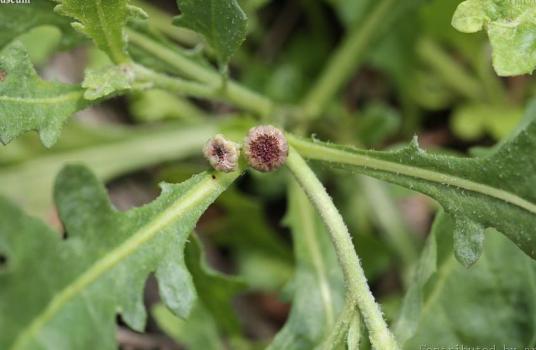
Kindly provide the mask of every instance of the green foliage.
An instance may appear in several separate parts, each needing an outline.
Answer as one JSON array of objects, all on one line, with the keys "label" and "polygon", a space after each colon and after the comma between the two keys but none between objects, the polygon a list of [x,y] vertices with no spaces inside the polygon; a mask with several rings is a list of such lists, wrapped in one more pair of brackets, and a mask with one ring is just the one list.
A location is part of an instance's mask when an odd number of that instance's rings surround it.
[{"label": "green foliage", "polygon": [[133,13],[129,11],[128,0],[60,0],[55,10],[60,14],[74,18],[77,21],[71,24],[76,30],[94,40],[97,47],[106,52],[112,61],[117,64],[129,62],[129,60],[126,50],[126,46],[124,28],[127,22],[128,17]]},{"label": "green foliage", "polygon": [[247,32],[247,17],[238,4],[237,0],[178,0],[178,5],[181,11],[181,15],[176,18],[174,24],[191,29],[202,34],[210,46],[216,53],[220,63],[226,64],[245,39]]},{"label": "green foliage", "polygon": [[[166,161],[183,159],[198,153],[206,140],[216,132],[216,126],[206,125],[185,127],[181,125],[169,125],[159,128],[148,127],[107,129],[82,127],[71,124],[55,147],[45,152],[26,155],[21,159],[15,155],[10,156],[12,160],[2,168],[0,175],[0,194],[7,197],[24,208],[30,214],[46,219],[50,218],[54,208],[51,190],[55,178],[64,165],[71,163],[83,163],[90,167],[100,180],[107,181],[141,167],[153,166]],[[27,138],[17,140],[9,145],[25,150],[36,144]],[[3,149],[0,155],[7,155]]]},{"label": "green foliage", "polygon": [[47,25],[56,27],[62,32],[61,47],[68,48],[80,41],[80,37],[71,27],[67,19],[57,14],[53,11],[54,7],[54,2],[47,0],[34,0],[29,4],[25,4],[21,6],[2,6],[2,11],[0,11],[0,49],[12,41],[13,39],[35,27]]},{"label": "green foliage", "polygon": [[466,0],[459,5],[452,19],[452,25],[461,32],[472,33],[485,29],[488,34],[493,50],[493,65],[499,76],[508,76],[532,73],[536,66],[536,38],[536,9],[532,1],[526,1]]},{"label": "green foliage", "polygon": [[474,264],[482,253],[485,229],[491,227],[503,233],[528,255],[536,259],[533,241],[536,237],[533,228],[533,223],[536,218],[536,194],[531,177],[524,175],[536,171],[536,164],[533,150],[536,146],[536,102],[528,108],[524,123],[511,138],[487,156],[479,158],[463,158],[437,154],[430,154],[419,148],[416,138],[409,146],[395,152],[365,151],[319,143],[312,143],[299,139],[293,139],[294,146],[308,158],[326,161],[424,193],[436,199],[455,220],[456,224],[453,232],[456,258],[467,267]]},{"label": "green foliage", "polygon": [[110,66],[97,70],[89,70],[86,72],[84,81],[81,86],[86,89],[83,97],[89,100],[95,100],[115,94],[123,93],[131,89],[132,89],[135,78],[135,73],[133,67],[128,64],[123,64],[125,65]]},{"label": "green foliage", "polygon": [[88,103],[84,101],[82,88],[78,86],[46,81],[41,80],[35,71],[29,57],[21,43],[15,42],[0,50],[0,71],[2,72],[0,82],[0,114],[2,118],[0,125],[0,141],[5,144],[26,131],[37,130],[44,145],[48,147],[52,146],[57,140],[64,122],[76,112],[86,107]]},{"label": "green foliage", "polygon": [[[178,0],[179,17],[139,0],[36,0],[29,4],[4,4],[0,14],[0,142],[9,143],[0,150],[0,350],[116,349],[130,344],[116,344],[115,332],[118,316],[126,326],[143,333],[147,317],[144,302],[152,305],[152,316],[160,328],[133,338],[159,342],[162,330],[180,345],[193,349],[334,349],[370,349],[394,350],[433,346],[534,346],[536,275],[535,262],[536,180],[536,102],[529,105],[522,123],[509,138],[536,86],[530,78],[498,79],[491,66],[491,59],[499,75],[529,74],[535,68],[536,11],[529,1],[483,0],[314,0],[271,2],[264,0]],[[242,173],[197,172],[209,166],[200,158],[205,141],[219,133],[240,144],[250,127],[268,124],[284,127],[290,146],[286,166],[276,173],[249,173],[231,190],[225,191]],[[141,202],[138,193],[157,195],[156,180],[164,178],[175,185],[163,184],[161,195],[150,204],[124,212],[116,211],[100,181],[110,182],[111,196],[118,207]],[[450,155],[450,150],[424,151],[415,140],[405,148],[392,145],[418,132],[425,148],[446,146],[478,156],[471,158]],[[435,204],[412,192],[427,194],[443,206],[418,258]],[[56,144],[64,123],[79,110],[123,95],[100,108],[86,110],[67,126]],[[321,183],[303,157],[337,168],[337,173],[319,168]],[[72,48],[83,40],[81,33],[93,41],[71,53],[54,55],[57,50]],[[297,137],[311,134],[333,141],[333,145]],[[368,151],[342,146],[389,147],[389,151]],[[208,254],[197,239],[187,242],[194,229],[202,235]],[[30,215],[35,215],[62,229],[63,236]],[[208,266],[208,259],[220,270],[234,274],[229,277]],[[144,125],[117,128],[107,122]],[[145,283],[153,272],[157,283]],[[54,81],[82,82],[79,86]],[[487,149],[493,139],[502,141]],[[389,320],[398,340],[390,333]],[[396,185],[384,186],[379,179]],[[153,295],[158,287],[160,300]]]},{"label": "green foliage", "polygon": [[[423,344],[430,346],[455,346],[462,343],[466,346],[495,347],[499,348],[504,346],[522,348],[534,342],[534,330],[536,320],[533,316],[536,305],[534,299],[536,288],[536,263],[517,249],[513,244],[493,230],[488,230],[483,256],[469,271],[456,263],[451,247],[452,233],[455,223],[449,216],[440,214],[436,221],[424,253],[416,273],[415,281],[404,300],[404,306],[399,319],[400,341],[405,343],[404,349],[414,349]],[[503,257],[508,257],[506,262]]]},{"label": "green foliage", "polygon": [[[7,256],[8,266],[0,275],[0,280],[3,287],[0,292],[0,325],[3,331],[0,336],[0,347],[7,349],[115,349],[113,330],[116,310],[120,312],[126,323],[140,332],[144,328],[146,315],[142,300],[142,291],[148,274],[155,271],[163,301],[174,312],[184,317],[188,315],[196,298],[192,279],[184,262],[184,245],[197,220],[207,207],[234,179],[236,175],[218,175],[214,180],[210,174],[201,174],[179,185],[163,184],[161,196],[151,204],[126,212],[118,212],[112,208],[103,186],[99,184],[95,176],[84,167],[72,166],[61,172],[56,183],[55,197],[67,237],[65,241],[39,221],[28,217],[6,200],[1,201],[1,251]],[[18,301],[21,297],[29,302],[21,305]],[[99,337],[95,337],[95,331],[99,331]]]},{"label": "green foliage", "polygon": [[329,241],[329,237],[317,214],[304,193],[294,181],[289,185],[288,208],[286,222],[293,232],[294,246],[297,266],[295,274],[288,288],[293,292],[293,306],[286,324],[276,336],[269,349],[273,350],[282,349],[310,349],[323,340],[327,333],[334,325],[336,318],[342,307],[344,299],[344,283],[341,270],[338,264],[335,252]]},{"label": "green foliage", "polygon": [[238,336],[240,332],[240,326],[232,308],[232,302],[236,295],[244,290],[245,285],[237,279],[228,277],[211,269],[202,255],[201,244],[196,238],[192,243],[186,245],[185,258],[188,269],[192,275],[195,288],[199,296],[189,316],[185,319],[180,319],[162,305],[155,307],[153,312],[159,325],[170,335],[179,342],[184,344],[193,349],[223,349],[223,335],[231,335]]}]

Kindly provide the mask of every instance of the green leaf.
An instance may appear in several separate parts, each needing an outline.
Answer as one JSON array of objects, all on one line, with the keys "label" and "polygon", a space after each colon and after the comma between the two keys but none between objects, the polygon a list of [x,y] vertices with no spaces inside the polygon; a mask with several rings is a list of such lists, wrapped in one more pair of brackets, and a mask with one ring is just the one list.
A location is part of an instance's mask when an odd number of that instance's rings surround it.
[{"label": "green leaf", "polygon": [[80,41],[80,35],[74,31],[70,25],[68,20],[53,11],[55,5],[53,1],[47,0],[34,0],[29,4],[9,5],[3,6],[0,12],[0,49],[19,36],[38,26],[50,25],[59,29],[62,33],[61,47],[66,48],[71,47],[76,43]]},{"label": "green leaf", "polygon": [[482,231],[487,228],[495,228],[504,234],[529,256],[536,258],[534,225],[536,221],[536,189],[534,185],[536,169],[536,102],[531,104],[527,111],[525,120],[516,132],[505,142],[484,157],[468,158],[437,154],[430,154],[419,148],[416,139],[408,146],[400,150],[391,152],[367,151],[316,142],[306,141],[289,135],[290,143],[307,158],[330,162],[357,172],[391,182],[428,195],[436,199],[456,222],[454,233],[457,258],[466,266],[475,263],[481,253]]},{"label": "green leaf", "polygon": [[239,279],[224,275],[211,268],[207,263],[201,248],[201,242],[196,239],[194,243],[187,245],[186,252],[186,264],[193,278],[194,284],[199,296],[199,301],[203,306],[211,315],[223,332],[228,335],[240,334],[240,325],[238,320],[232,307],[232,302],[234,297],[245,289],[245,284]]},{"label": "green leaf", "polygon": [[77,22],[71,23],[75,29],[93,39],[98,48],[106,52],[112,61],[117,64],[125,63],[130,60],[127,54],[124,27],[126,25],[128,18],[132,13],[128,4],[128,0],[58,0],[59,4],[55,9],[60,14],[74,18]]},{"label": "green leaf", "polygon": [[498,76],[511,76],[532,73],[536,66],[536,8],[532,1],[466,0],[457,7],[452,20],[452,25],[461,32],[472,33],[486,29],[493,49],[493,64]]},{"label": "green leaf", "polygon": [[37,130],[44,145],[48,147],[52,146],[57,140],[64,122],[76,112],[87,107],[88,103],[83,100],[83,89],[78,86],[46,81],[41,80],[35,71],[29,57],[21,43],[15,42],[0,50],[0,141],[5,144],[26,131]]},{"label": "green leaf", "polygon": [[[30,215],[37,215],[42,218],[49,218],[52,213],[53,203],[51,190],[55,177],[65,164],[82,162],[90,167],[102,182],[130,172],[167,161],[183,159],[198,154],[206,141],[217,132],[217,126],[209,124],[185,127],[179,124],[166,124],[158,128],[139,127],[135,128],[105,128],[101,125],[97,128],[73,128],[77,125],[73,123],[66,131],[56,146],[52,149],[20,162],[3,167],[0,173],[0,193],[24,208]],[[28,148],[36,148],[33,144],[23,143],[21,138],[0,150],[1,155],[15,147]],[[79,144],[85,138],[89,138],[86,142]]]},{"label": "green leaf", "polygon": [[226,64],[246,38],[247,32],[247,17],[238,4],[237,0],[178,0],[178,5],[182,14],[174,19],[174,24],[188,28],[202,34],[211,48],[215,51],[220,63]]},{"label": "green leaf", "polygon": [[488,230],[483,256],[469,271],[457,264],[453,256],[451,232],[455,224],[449,216],[440,214],[437,218],[415,278],[415,283],[406,296],[398,325],[405,329],[405,336],[398,339],[402,342],[409,338],[403,349],[415,349],[424,344],[430,347],[454,347],[462,344],[467,347],[493,348],[502,349],[504,345],[511,348],[523,349],[529,344],[534,344],[536,304],[534,298],[536,291],[536,263],[518,250],[512,243],[493,230]]},{"label": "green leaf", "polygon": [[192,349],[223,349],[222,335],[232,336],[240,334],[240,326],[231,305],[234,297],[244,289],[245,285],[238,279],[218,273],[208,266],[202,252],[202,247],[199,240],[195,239],[193,243],[187,244],[185,256],[187,267],[193,278],[194,285],[199,297],[189,317],[183,321],[162,306],[155,307],[154,314],[159,325],[178,342],[183,344]]},{"label": "green leaf", "polygon": [[124,92],[133,88],[135,77],[135,73],[133,67],[129,64],[124,64],[120,65],[108,66],[104,68],[95,70],[90,70],[86,71],[84,80],[82,84],[83,88],[87,89],[84,94],[84,98],[90,100],[95,100]]},{"label": "green leaf", "polygon": [[294,277],[289,286],[293,293],[292,308],[288,319],[284,327],[276,336],[269,349],[273,350],[280,349],[311,349],[322,341],[334,324],[344,302],[344,281],[333,246],[319,216],[315,212],[306,195],[296,183],[292,182],[289,189],[288,205],[289,207],[286,222],[292,230],[297,267]]},{"label": "green leaf", "polygon": [[465,140],[474,140],[484,136],[486,134],[490,134],[495,140],[500,140],[509,135],[522,118],[522,111],[518,106],[485,104],[471,104],[456,109],[451,121],[450,119],[451,128],[457,136]]},{"label": "green leaf", "polygon": [[124,321],[135,330],[143,330],[146,317],[142,297],[145,281],[150,273],[155,272],[163,302],[178,315],[187,316],[196,298],[191,277],[184,263],[183,251],[185,242],[201,214],[240,174],[200,174],[181,184],[163,184],[161,196],[149,205],[126,212],[119,212],[113,209],[107,197],[105,189],[91,172],[80,166],[71,166],[64,169],[58,177],[55,190],[56,203],[68,237],[64,240],[38,220],[30,218],[6,200],[0,200],[0,250],[7,259],[7,267],[0,275],[0,328],[0,348],[13,350],[116,349],[114,333],[116,313],[120,313]]}]

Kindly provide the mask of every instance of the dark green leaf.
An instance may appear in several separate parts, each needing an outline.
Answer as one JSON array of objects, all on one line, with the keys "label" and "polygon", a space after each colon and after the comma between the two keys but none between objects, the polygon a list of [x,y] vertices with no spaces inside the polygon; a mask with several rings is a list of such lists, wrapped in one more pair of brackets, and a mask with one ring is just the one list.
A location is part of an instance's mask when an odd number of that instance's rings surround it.
[{"label": "dark green leaf", "polygon": [[124,321],[134,329],[140,331],[144,328],[146,315],[141,294],[147,277],[152,271],[156,273],[163,302],[176,313],[184,317],[191,311],[196,296],[191,277],[185,265],[183,253],[184,245],[199,217],[214,200],[239,174],[200,174],[181,184],[162,184],[162,195],[149,205],[126,212],[118,212],[112,208],[104,188],[85,167],[71,166],[62,171],[57,180],[55,194],[57,206],[68,237],[65,241],[38,220],[29,217],[5,200],[0,200],[0,250],[8,261],[7,269],[0,273],[0,329],[0,348],[15,350],[73,350],[116,349],[114,333],[116,313],[120,313]]},{"label": "dark green leaf", "polygon": [[64,122],[76,112],[85,108],[88,104],[83,98],[83,89],[78,86],[46,81],[41,80],[35,71],[31,62],[22,44],[18,42],[14,42],[0,51],[0,142],[7,143],[24,132],[35,130],[39,132],[42,141],[45,146],[49,147],[57,141]]},{"label": "dark green leaf", "polygon": [[216,53],[221,63],[227,63],[230,58],[245,40],[247,32],[247,17],[240,7],[236,0],[178,0],[178,5],[182,14],[176,18],[174,24],[191,29],[203,35],[210,46]]},{"label": "dark green leaf", "polygon": [[295,350],[304,349],[308,350],[319,344],[334,324],[344,301],[344,280],[332,244],[320,218],[316,213],[305,194],[296,183],[291,182],[289,192],[289,207],[286,221],[293,233],[294,245],[297,266],[294,278],[289,286],[293,293],[292,308],[288,320],[284,327],[276,336],[269,349],[291,349]]},{"label": "dark green leaf", "polygon": [[536,258],[534,226],[536,222],[536,189],[534,185],[536,170],[536,102],[528,108],[525,121],[510,139],[485,156],[476,158],[466,158],[437,154],[430,154],[419,148],[415,139],[407,148],[392,152],[367,151],[341,147],[322,143],[313,143],[291,136],[291,142],[298,151],[308,158],[326,161],[424,193],[436,199],[456,221],[454,231],[456,254],[459,260],[466,266],[473,264],[480,254],[483,229],[495,228],[507,236],[521,249],[531,257]]}]

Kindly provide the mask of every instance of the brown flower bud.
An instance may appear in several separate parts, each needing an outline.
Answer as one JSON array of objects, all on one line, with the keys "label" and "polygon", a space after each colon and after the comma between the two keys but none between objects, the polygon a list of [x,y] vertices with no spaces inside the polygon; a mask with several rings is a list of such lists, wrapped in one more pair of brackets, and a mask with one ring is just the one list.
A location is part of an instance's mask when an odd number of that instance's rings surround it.
[{"label": "brown flower bud", "polygon": [[250,166],[255,169],[264,172],[269,172],[277,169],[283,165],[287,159],[289,147],[285,135],[278,129],[270,125],[265,126],[261,126],[250,129],[249,133],[244,142],[244,154]]},{"label": "brown flower bud", "polygon": [[230,172],[235,171],[238,167],[238,161],[240,153],[240,146],[237,144],[224,138],[222,134],[217,134],[207,142],[203,149],[204,155],[214,169],[223,172]]}]

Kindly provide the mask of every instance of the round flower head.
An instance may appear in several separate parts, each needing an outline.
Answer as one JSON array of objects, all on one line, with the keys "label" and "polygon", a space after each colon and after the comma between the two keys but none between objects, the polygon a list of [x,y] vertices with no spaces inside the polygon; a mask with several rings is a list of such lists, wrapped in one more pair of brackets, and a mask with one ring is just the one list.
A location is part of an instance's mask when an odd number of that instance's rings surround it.
[{"label": "round flower head", "polygon": [[285,163],[288,155],[288,143],[283,133],[278,129],[272,126],[269,125],[265,126],[260,126],[250,129],[244,143],[244,154],[250,166],[255,169],[264,172],[269,172],[277,169]]},{"label": "round flower head", "polygon": [[240,153],[239,145],[226,139],[221,134],[217,134],[207,142],[203,149],[204,155],[214,169],[223,172],[230,172],[235,171],[238,167],[238,161]]}]

